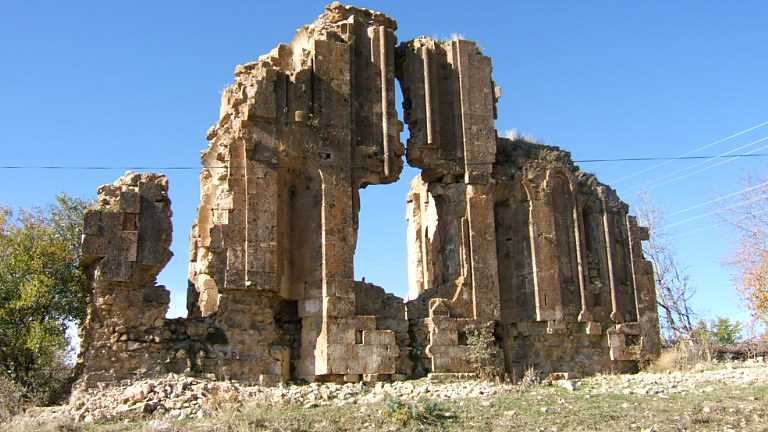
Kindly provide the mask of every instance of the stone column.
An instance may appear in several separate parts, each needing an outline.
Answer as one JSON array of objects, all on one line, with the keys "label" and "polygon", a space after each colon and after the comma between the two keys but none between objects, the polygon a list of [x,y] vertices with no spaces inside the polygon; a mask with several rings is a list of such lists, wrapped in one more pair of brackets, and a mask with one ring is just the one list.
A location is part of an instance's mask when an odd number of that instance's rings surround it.
[{"label": "stone column", "polygon": [[555,236],[555,225],[553,209],[548,199],[540,189],[541,185],[526,183],[525,186],[530,198],[530,215],[529,224],[531,244],[531,253],[534,279],[536,314],[536,321],[557,321],[563,319],[562,302],[560,291],[560,276],[556,259],[557,253],[557,248]]},{"label": "stone column", "polygon": [[476,45],[472,42],[461,40],[451,41],[450,59],[458,71],[464,159],[464,180],[466,184],[466,207],[469,226],[470,253],[473,294],[473,310],[475,318],[483,321],[500,320],[500,300],[496,248],[493,186],[491,177],[496,151],[496,134],[494,126],[495,95],[491,75],[491,59],[481,55]]},{"label": "stone column", "polygon": [[609,287],[611,295],[611,311],[610,318],[612,322],[617,323],[624,322],[624,319],[620,312],[619,305],[619,294],[616,281],[615,272],[615,261],[614,230],[613,219],[610,215],[608,209],[608,203],[605,194],[605,188],[600,189],[602,208],[602,215],[604,239],[604,243],[606,250],[608,269],[608,275]]},{"label": "stone column", "polygon": [[497,261],[493,195],[490,188],[486,185],[471,185],[467,185],[467,208],[471,254],[472,294],[474,318],[483,321],[500,320],[500,300]]},{"label": "stone column", "polygon": [[649,241],[649,232],[647,228],[638,226],[636,217],[628,216],[627,221],[629,228],[633,275],[638,316],[642,340],[641,345],[641,355],[644,361],[648,361],[656,358],[660,355],[661,345],[656,291],[653,268],[651,262],[645,259],[642,249],[642,241]]}]

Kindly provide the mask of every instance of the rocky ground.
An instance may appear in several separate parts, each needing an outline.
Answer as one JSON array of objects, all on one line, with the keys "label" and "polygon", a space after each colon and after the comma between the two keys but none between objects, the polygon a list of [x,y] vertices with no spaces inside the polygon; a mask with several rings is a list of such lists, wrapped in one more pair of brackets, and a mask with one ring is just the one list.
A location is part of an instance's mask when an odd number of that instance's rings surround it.
[{"label": "rocky ground", "polygon": [[172,375],[160,379],[125,382],[119,385],[76,392],[67,406],[31,409],[10,423],[11,430],[126,431],[179,431],[324,430],[485,430],[636,430],[640,431],[685,430],[745,430],[768,431],[768,364],[764,361],[753,361],[700,365],[688,372],[644,373],[633,375],[604,375],[578,380],[560,380],[533,385],[501,384],[477,381],[437,382],[426,379],[392,383],[322,384],[294,385],[269,388]]}]

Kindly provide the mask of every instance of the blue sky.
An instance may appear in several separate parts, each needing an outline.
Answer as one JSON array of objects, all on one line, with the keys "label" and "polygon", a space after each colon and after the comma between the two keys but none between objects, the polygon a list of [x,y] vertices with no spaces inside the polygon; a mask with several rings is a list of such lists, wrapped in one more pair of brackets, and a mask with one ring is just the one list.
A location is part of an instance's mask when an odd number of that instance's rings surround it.
[{"label": "blue sky", "polygon": [[[478,42],[485,53],[493,57],[495,81],[503,88],[497,130],[515,129],[571,151],[575,159],[679,155],[768,120],[767,2],[755,1],[542,2],[362,1],[357,4],[382,11],[398,20],[400,41],[420,35],[447,37],[455,33]],[[296,29],[322,13],[323,2],[209,2],[205,1],[121,2],[4,1],[0,5],[0,165],[198,166],[199,152],[205,148],[205,130],[217,119],[220,91],[233,81],[234,65],[256,59],[280,42],[288,42]],[[404,206],[408,183],[417,170],[407,168],[398,184],[370,187],[362,191],[361,224],[356,262],[356,274],[402,296],[407,290]],[[669,217],[669,223],[679,222],[674,246],[698,289],[694,304],[707,316],[721,315],[746,319],[723,263],[733,246],[732,235],[711,216],[684,221],[714,209],[705,207]],[[64,171],[0,170],[0,203],[15,206],[46,205],[58,191],[91,198],[100,184],[112,182],[122,171]],[[766,159],[732,161],[712,169],[682,171],[686,176],[650,190],[654,200],[668,214],[742,188],[745,172],[765,173]],[[174,214],[174,258],[159,279],[172,290],[172,315],[184,315],[188,235],[198,200],[197,171],[168,171]],[[624,200],[635,203],[637,191],[699,161],[680,161],[616,182],[656,164],[652,162],[586,163],[581,166],[617,188]],[[697,154],[719,154],[768,136],[768,125],[726,141]],[[768,141],[745,147],[743,153],[768,145]]]}]

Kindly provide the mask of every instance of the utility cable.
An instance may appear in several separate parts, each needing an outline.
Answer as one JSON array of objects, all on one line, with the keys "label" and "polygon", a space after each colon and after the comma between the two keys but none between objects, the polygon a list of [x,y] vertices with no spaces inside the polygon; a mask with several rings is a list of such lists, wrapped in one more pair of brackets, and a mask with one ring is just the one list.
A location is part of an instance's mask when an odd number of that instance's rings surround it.
[{"label": "utility cable", "polygon": [[[689,236],[689,235],[704,231],[710,228],[708,225],[706,226],[701,226],[697,228],[687,231],[681,233],[673,234],[668,235],[667,238],[671,239],[675,239]],[[768,213],[768,208],[748,215],[741,216],[734,220],[734,222],[746,219],[752,217]]]},{"label": "utility cable", "polygon": [[[199,170],[204,168],[211,169],[244,168],[237,166],[207,166],[203,165],[197,166],[73,166],[51,165],[0,165],[0,169],[9,170],[31,170],[35,169],[56,170],[129,170],[143,171],[160,170],[166,171],[175,170]],[[652,161],[656,161],[660,160],[667,161],[721,158],[727,159],[748,158],[759,158],[768,157],[768,153],[749,153],[745,154],[720,155],[700,156],[657,157],[638,157],[616,158],[574,160],[573,163],[598,163],[621,162]]]},{"label": "utility cable", "polygon": [[704,207],[716,203],[734,196],[743,194],[750,191],[757,189],[764,186],[768,186],[768,181],[766,181],[756,185],[737,191],[721,197],[697,204],[671,213],[666,216],[672,216],[690,211],[699,208]]},{"label": "utility cable", "polygon": [[[729,162],[730,161],[722,161],[702,168],[690,173],[683,174],[679,176],[675,177],[677,174],[706,165],[713,160],[719,158],[724,158],[730,155],[734,152],[763,142],[768,141],[768,136],[762,138],[743,145],[724,153],[711,157],[704,161],[673,172],[656,182],[652,182],[649,188],[651,189],[683,179]],[[768,147],[768,145],[765,145],[746,153],[748,155],[753,154]]]},{"label": "utility cable", "polygon": [[[712,142],[704,145],[680,155],[679,157],[685,157],[730,140],[737,137],[768,125],[768,121],[766,121],[753,126]],[[672,159],[667,160],[667,161],[657,164],[621,178],[613,183],[616,184],[656,169],[669,164]]]},{"label": "utility cable", "polygon": [[728,210],[739,207],[768,198],[768,193],[757,196],[752,198],[727,207],[722,209],[719,209],[693,216],[668,225],[664,228],[666,229],[685,224],[723,211]]}]

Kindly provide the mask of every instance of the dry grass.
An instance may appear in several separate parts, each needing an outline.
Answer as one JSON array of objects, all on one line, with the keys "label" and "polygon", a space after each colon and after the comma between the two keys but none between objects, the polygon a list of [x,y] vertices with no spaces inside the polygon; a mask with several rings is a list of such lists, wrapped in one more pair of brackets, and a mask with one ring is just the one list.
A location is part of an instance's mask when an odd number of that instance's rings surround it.
[{"label": "dry grass", "polygon": [[522,378],[519,383],[522,390],[529,390],[534,387],[541,383],[541,377],[539,372],[532,366],[529,366],[526,370]]},{"label": "dry grass", "polygon": [[6,420],[14,415],[18,414],[23,407],[24,404],[23,391],[20,387],[10,380],[1,375],[0,376],[0,422]]},{"label": "dry grass", "polygon": [[697,340],[690,339],[678,341],[675,345],[664,350],[658,359],[649,365],[646,369],[650,372],[662,373],[664,372],[685,371],[711,366],[713,358],[713,348],[710,342],[703,340]]}]

